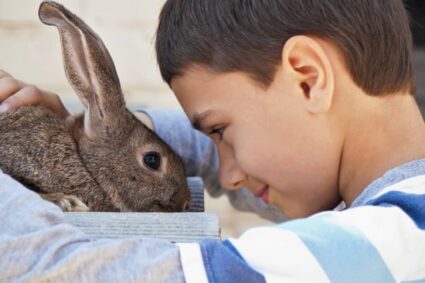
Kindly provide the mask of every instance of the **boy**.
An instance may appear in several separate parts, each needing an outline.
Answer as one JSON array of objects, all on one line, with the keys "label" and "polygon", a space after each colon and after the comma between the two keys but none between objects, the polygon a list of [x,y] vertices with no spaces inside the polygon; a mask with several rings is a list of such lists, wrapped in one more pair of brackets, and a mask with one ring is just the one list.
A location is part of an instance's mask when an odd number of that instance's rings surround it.
[{"label": "boy", "polygon": [[[425,130],[423,120],[411,94],[414,88],[411,36],[406,13],[401,0],[297,1],[269,0],[168,0],[162,10],[156,44],[159,65],[164,80],[170,85],[194,127],[209,135],[216,144],[220,163],[219,176],[221,185],[230,190],[246,187],[266,203],[275,204],[288,218],[299,219],[274,226],[251,229],[237,239],[178,245],[179,251],[171,245],[150,240],[110,242],[89,242],[72,227],[67,227],[70,236],[59,233],[61,243],[76,245],[72,251],[51,246],[59,240],[42,241],[53,255],[38,251],[50,268],[36,267],[42,279],[89,280],[112,280],[110,268],[105,272],[99,265],[111,266],[121,278],[167,281],[183,281],[182,274],[187,282],[420,282],[425,281],[425,159]],[[149,114],[159,134],[171,124],[159,126],[154,114]],[[34,231],[52,230],[53,223],[45,220],[44,226]],[[53,209],[37,198],[37,209]],[[146,256],[140,270],[134,269],[139,257]],[[27,232],[23,230],[9,240],[17,242]],[[108,259],[88,259],[101,251]],[[342,211],[331,211],[342,202],[348,207]],[[129,270],[117,270],[124,261]],[[113,247],[122,251],[118,256]],[[48,105],[49,98],[40,101]]]}]

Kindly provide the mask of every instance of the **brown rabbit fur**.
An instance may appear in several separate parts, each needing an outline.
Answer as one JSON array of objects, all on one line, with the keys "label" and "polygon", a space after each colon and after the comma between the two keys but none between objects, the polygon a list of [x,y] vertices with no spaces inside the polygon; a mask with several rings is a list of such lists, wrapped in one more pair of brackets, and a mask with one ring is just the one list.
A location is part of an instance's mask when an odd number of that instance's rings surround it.
[{"label": "brown rabbit fur", "polygon": [[9,174],[46,199],[56,203],[64,210],[77,211],[81,210],[104,211],[181,211],[187,208],[190,198],[182,160],[156,135],[126,109],[118,77],[112,59],[99,37],[77,17],[57,3],[47,1],[40,4],[39,16],[43,23],[56,26],[60,33],[65,69],[68,79],[85,107],[85,113],[77,117],[72,127],[44,106],[31,106],[21,107],[16,112],[0,114],[0,169]]}]

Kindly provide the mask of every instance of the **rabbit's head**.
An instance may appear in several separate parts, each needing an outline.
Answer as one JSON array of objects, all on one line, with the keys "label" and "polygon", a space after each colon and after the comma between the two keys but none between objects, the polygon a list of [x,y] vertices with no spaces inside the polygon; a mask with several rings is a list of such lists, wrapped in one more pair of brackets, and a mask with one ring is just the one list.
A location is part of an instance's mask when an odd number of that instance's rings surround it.
[{"label": "rabbit's head", "polygon": [[61,5],[54,2],[46,1],[40,4],[39,17],[44,24],[56,26],[59,31],[66,74],[70,83],[82,102],[85,109],[84,114],[77,119],[73,131],[82,160],[91,175],[112,200],[115,207],[123,211],[181,211],[188,208],[190,196],[184,170],[183,162],[154,132],[149,129],[130,112],[126,108],[119,80],[112,59],[98,35],[80,19]]}]

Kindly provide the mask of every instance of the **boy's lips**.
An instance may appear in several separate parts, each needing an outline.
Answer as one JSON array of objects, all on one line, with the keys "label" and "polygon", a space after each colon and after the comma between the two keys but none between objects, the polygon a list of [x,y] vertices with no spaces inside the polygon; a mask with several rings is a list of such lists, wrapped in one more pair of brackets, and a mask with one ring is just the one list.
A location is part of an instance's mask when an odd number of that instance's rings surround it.
[{"label": "boy's lips", "polygon": [[256,193],[255,196],[259,198],[262,198],[263,202],[264,201],[267,205],[269,201],[269,187],[270,186],[266,185],[265,186],[261,188],[261,190]]}]

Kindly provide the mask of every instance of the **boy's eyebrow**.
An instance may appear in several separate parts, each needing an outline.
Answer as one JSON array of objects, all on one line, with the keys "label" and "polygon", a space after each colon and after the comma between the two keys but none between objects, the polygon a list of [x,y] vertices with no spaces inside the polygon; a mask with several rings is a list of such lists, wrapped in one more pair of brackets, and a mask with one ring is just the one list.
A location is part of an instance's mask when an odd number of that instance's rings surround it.
[{"label": "boy's eyebrow", "polygon": [[192,124],[193,128],[198,130],[201,131],[202,131],[202,121],[206,119],[211,113],[212,111],[210,110],[208,110],[200,114],[199,113],[195,113],[192,120]]}]

